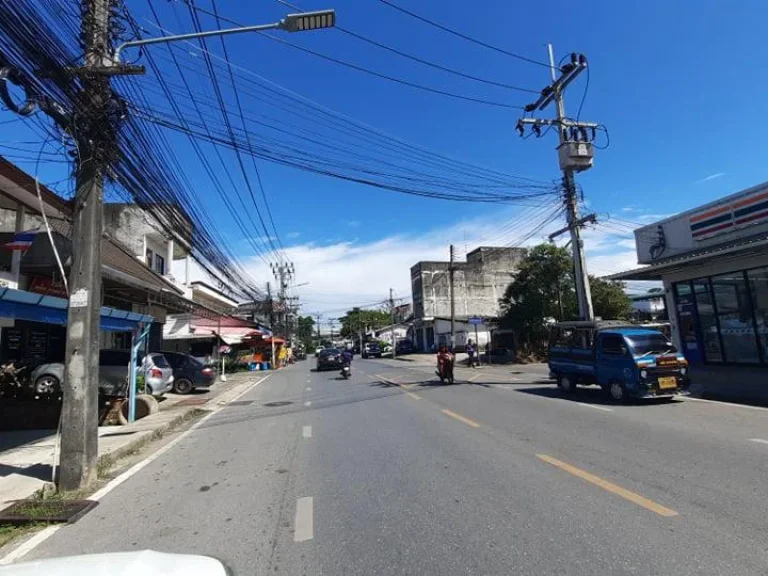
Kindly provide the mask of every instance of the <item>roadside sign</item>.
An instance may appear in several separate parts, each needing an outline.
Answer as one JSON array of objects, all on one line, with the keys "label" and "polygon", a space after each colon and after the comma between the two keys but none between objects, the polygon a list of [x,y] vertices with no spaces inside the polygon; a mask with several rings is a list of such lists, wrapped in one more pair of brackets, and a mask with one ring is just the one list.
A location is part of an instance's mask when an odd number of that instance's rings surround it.
[{"label": "roadside sign", "polygon": [[469,324],[472,325],[478,325],[483,323],[483,318],[479,317],[470,317],[469,320]]}]

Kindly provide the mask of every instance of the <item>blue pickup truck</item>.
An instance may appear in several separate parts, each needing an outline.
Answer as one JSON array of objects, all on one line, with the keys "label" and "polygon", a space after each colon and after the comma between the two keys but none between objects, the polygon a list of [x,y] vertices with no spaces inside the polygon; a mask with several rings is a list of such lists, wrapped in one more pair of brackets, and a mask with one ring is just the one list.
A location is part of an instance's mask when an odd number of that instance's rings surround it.
[{"label": "blue pickup truck", "polygon": [[548,363],[551,375],[564,392],[569,393],[574,391],[577,385],[600,385],[615,402],[623,402],[630,398],[660,398],[686,394],[690,384],[687,361],[664,334],[656,330],[643,328],[619,321],[576,321],[558,323],[553,326],[550,336]]}]

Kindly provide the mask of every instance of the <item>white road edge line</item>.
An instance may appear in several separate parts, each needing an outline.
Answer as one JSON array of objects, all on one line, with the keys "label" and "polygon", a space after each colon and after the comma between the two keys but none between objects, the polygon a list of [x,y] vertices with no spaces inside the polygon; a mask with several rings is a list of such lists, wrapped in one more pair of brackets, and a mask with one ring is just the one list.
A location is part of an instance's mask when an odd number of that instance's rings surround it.
[{"label": "white road edge line", "polygon": [[689,396],[683,397],[683,401],[689,401],[709,403],[722,405],[735,408],[742,408],[747,409],[764,411],[768,410],[768,408],[759,406],[754,406],[742,404],[719,401],[701,398],[697,398]]},{"label": "white road edge line", "polygon": [[312,540],[314,536],[313,507],[313,497],[302,497],[297,500],[294,526],[295,524],[294,542],[302,542]]},{"label": "white road edge line", "polygon": [[613,409],[611,408],[579,402],[573,402],[576,404],[584,407],[607,412],[613,412]]},{"label": "white road edge line", "polygon": [[[118,476],[87,499],[99,501],[116,488],[171,449],[188,436],[219,411],[230,403],[235,401],[252,390],[270,377],[272,373],[255,382],[225,404],[214,407],[211,412],[199,420],[187,430],[157,451]],[[0,559],[0,565],[12,564],[23,557],[58,531],[64,525],[49,526],[36,534]]]},{"label": "white road edge line", "polygon": [[758,438],[750,438],[752,439],[748,439],[752,442],[768,445],[768,440],[766,440]]},{"label": "white road edge line", "polygon": [[312,427],[310,426],[303,426],[303,428],[302,432],[303,438],[311,438],[312,436]]}]

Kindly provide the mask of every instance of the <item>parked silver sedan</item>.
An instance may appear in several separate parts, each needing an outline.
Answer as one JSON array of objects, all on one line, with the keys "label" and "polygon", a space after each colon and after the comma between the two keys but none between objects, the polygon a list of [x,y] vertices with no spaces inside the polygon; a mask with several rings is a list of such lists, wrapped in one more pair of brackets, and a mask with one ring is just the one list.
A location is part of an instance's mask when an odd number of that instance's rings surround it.
[{"label": "parked silver sedan", "polygon": [[[124,396],[127,390],[127,382],[129,373],[130,351],[118,350],[101,350],[99,356],[99,384],[100,392],[107,396]],[[144,376],[146,392],[156,397],[160,397],[171,390],[174,379],[172,367],[161,353],[150,353],[145,356],[140,355],[138,359],[137,375]],[[64,379],[64,363],[48,363],[37,366],[31,373],[30,378],[36,394],[41,395],[48,395],[60,393],[61,389],[61,383]]]}]

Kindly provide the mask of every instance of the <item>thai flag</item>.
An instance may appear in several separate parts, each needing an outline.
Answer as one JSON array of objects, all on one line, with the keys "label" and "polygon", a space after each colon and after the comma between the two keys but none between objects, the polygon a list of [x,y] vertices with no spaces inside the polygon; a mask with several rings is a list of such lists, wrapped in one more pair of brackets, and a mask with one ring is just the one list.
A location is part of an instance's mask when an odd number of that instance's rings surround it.
[{"label": "thai flag", "polygon": [[11,241],[3,246],[4,249],[14,251],[25,251],[29,249],[34,241],[34,240],[38,231],[35,230],[31,231],[25,231],[17,233],[13,236]]}]

